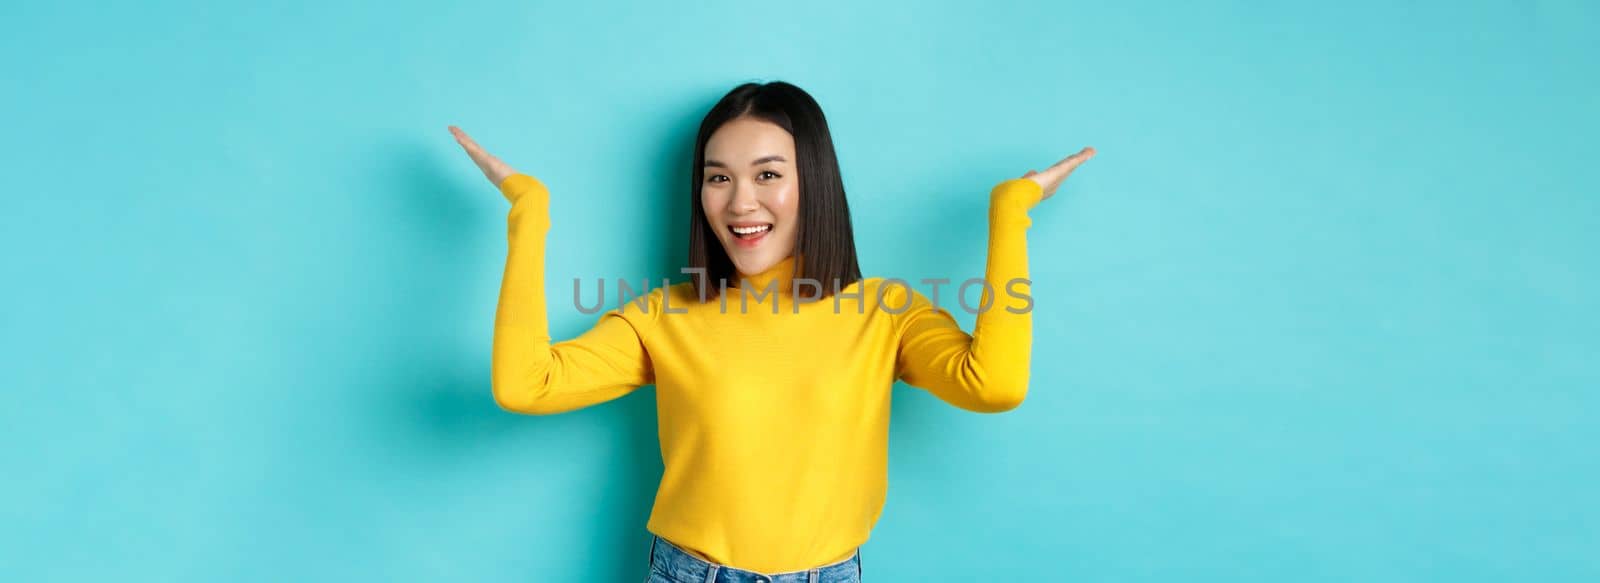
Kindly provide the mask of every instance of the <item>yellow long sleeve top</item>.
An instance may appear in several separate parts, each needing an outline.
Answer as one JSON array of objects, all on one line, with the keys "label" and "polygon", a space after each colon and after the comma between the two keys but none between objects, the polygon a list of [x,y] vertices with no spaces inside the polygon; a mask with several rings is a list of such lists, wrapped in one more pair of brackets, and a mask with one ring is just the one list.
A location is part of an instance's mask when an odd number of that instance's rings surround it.
[{"label": "yellow long sleeve top", "polygon": [[[902,281],[873,277],[852,283],[831,298],[797,303],[815,294],[813,287],[791,288],[795,259],[791,256],[761,274],[741,274],[751,286],[745,294],[732,281],[727,293],[701,302],[688,282],[662,287],[602,314],[595,325],[575,338],[553,343],[549,334],[544,279],[546,238],[551,227],[548,188],[534,177],[517,173],[498,185],[508,202],[508,252],[495,322],[492,361],[493,395],[502,409],[525,414],[555,414],[609,401],[647,384],[655,384],[663,472],[646,530],[722,564],[769,574],[806,569],[845,559],[866,540],[880,515],[887,492],[887,449],[892,385],[898,378],[957,407],[978,412],[1002,412],[1019,406],[1028,388],[1032,328],[1029,284],[1012,280],[1028,277],[1025,233],[1032,220],[1025,213],[1042,198],[1041,186],[1028,179],[1006,179],[990,191],[986,280],[995,293],[982,292],[973,334],[962,332],[951,313]],[[775,282],[777,294],[756,295]]]}]

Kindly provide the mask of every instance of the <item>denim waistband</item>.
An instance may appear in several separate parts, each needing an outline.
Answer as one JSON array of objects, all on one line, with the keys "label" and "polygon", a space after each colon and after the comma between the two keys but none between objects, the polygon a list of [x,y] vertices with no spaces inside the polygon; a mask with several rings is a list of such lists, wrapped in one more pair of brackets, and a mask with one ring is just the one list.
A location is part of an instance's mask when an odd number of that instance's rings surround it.
[{"label": "denim waistband", "polygon": [[860,553],[859,547],[849,558],[828,565],[804,570],[781,573],[769,574],[746,570],[706,561],[678,547],[660,536],[653,536],[650,561],[650,569],[654,572],[665,575],[674,581],[686,583],[857,583],[861,580]]}]

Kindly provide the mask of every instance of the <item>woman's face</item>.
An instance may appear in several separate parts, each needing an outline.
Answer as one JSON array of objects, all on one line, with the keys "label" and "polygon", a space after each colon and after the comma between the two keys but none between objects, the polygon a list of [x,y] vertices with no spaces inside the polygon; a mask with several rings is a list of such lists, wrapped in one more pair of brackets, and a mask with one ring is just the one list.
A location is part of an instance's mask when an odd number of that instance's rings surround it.
[{"label": "woman's face", "polygon": [[706,144],[704,175],[701,198],[704,214],[738,271],[748,275],[762,272],[793,254],[798,228],[798,200],[800,193],[793,137],[780,126],[758,119],[743,117],[728,121],[713,133]]}]

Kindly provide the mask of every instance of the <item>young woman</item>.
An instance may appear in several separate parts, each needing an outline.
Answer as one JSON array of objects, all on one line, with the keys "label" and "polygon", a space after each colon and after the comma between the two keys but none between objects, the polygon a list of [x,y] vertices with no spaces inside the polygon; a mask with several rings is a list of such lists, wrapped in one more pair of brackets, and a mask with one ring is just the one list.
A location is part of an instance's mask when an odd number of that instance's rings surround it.
[{"label": "young woman", "polygon": [[[1087,147],[1044,170],[999,182],[989,193],[987,261],[973,334],[962,332],[949,310],[897,278],[861,277],[845,193],[826,119],[812,96],[782,81],[738,85],[713,107],[700,125],[692,171],[688,282],[658,288],[603,314],[592,328],[574,338],[553,343],[548,332],[544,272],[550,193],[540,180],[512,169],[452,125],[453,136],[509,202],[509,247],[496,316],[492,361],[493,395],[502,408],[524,414],[555,414],[609,401],[647,384],[655,384],[664,472],[646,528],[653,534],[650,581],[857,581],[860,576],[859,548],[879,517],[887,490],[887,448],[892,384],[900,379],[964,410],[999,413],[1019,406],[1028,388],[1032,327],[1025,236],[1031,206],[1052,195],[1072,171],[1095,153]],[[945,304],[959,291],[948,284]]]}]

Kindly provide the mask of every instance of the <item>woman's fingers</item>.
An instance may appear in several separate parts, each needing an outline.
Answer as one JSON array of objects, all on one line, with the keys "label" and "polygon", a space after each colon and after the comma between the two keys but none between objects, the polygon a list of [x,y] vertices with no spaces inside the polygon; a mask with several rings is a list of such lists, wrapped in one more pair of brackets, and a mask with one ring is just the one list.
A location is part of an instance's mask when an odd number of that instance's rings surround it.
[{"label": "woman's fingers", "polygon": [[466,151],[471,157],[481,165],[494,158],[461,129],[455,126],[450,126],[450,130],[458,142]]},{"label": "woman's fingers", "polygon": [[1047,171],[1053,174],[1059,179],[1063,179],[1084,162],[1095,154],[1095,150],[1091,147],[1086,147],[1077,152],[1063,159],[1054,165]]},{"label": "woman's fingers", "polygon": [[475,157],[485,152],[468,134],[458,127],[451,125],[449,129],[460,145]]},{"label": "woman's fingers", "polygon": [[1049,198],[1059,187],[1064,180],[1080,165],[1095,155],[1096,151],[1091,147],[1085,147],[1078,152],[1064,158],[1053,165],[1034,180],[1041,182],[1044,192],[1043,198]]},{"label": "woman's fingers", "polygon": [[496,157],[490,154],[474,141],[467,133],[456,126],[450,125],[448,128],[457,141],[489,180],[498,186],[504,179],[515,172],[507,165]]}]

